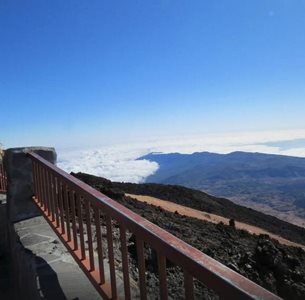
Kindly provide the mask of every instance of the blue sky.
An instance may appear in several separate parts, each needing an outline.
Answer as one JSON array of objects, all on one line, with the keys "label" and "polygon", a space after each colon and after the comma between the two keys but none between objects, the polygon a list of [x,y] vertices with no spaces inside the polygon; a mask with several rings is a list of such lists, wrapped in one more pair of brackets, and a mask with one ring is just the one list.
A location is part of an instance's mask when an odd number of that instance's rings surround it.
[{"label": "blue sky", "polygon": [[0,140],[6,147],[28,145],[80,146],[85,143],[97,145],[152,137],[251,131],[305,129],[305,1],[271,0],[243,1],[195,1],[177,0],[113,1],[93,0],[89,1],[35,0],[20,1],[2,0],[0,4],[0,90],[1,112]]}]

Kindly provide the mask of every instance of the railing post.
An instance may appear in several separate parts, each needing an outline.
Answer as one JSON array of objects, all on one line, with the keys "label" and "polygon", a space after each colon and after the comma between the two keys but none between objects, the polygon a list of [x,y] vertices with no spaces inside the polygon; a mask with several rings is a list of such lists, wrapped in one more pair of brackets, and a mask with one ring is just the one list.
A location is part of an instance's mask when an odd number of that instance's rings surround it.
[{"label": "railing post", "polygon": [[10,221],[15,222],[25,219],[40,215],[39,211],[32,200],[32,196],[34,195],[33,186],[33,176],[31,159],[27,155],[28,152],[35,152],[47,160],[52,163],[56,163],[56,153],[54,148],[38,147],[23,147],[21,148],[10,148],[5,151],[4,163],[7,174],[7,198],[8,216]]}]

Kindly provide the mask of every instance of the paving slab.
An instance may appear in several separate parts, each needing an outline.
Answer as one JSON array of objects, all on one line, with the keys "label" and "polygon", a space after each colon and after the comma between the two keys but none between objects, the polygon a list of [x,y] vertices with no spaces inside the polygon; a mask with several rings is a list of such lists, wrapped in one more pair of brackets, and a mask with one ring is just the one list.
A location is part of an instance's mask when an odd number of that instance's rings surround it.
[{"label": "paving slab", "polygon": [[[72,300],[97,300],[102,298],[96,290],[53,230],[42,215],[14,223],[14,229],[24,249],[35,256],[35,267],[37,274],[37,289],[42,299],[55,300],[71,299]],[[2,262],[0,258],[0,289],[0,299],[12,299],[7,295],[8,288],[4,289],[8,282],[7,263]],[[123,277],[120,266],[116,271],[116,278],[118,295],[120,299],[124,299],[124,290]],[[130,278],[132,299],[140,299],[139,293],[138,283]],[[109,261],[105,257],[104,261],[105,281],[110,281]],[[5,197],[1,195],[0,200],[2,200],[2,215],[5,215]],[[96,267],[98,264],[98,259],[96,251],[94,257]]]},{"label": "paving slab", "polygon": [[[36,257],[35,261],[37,274],[37,287],[43,299],[53,299],[60,300],[64,299],[95,300],[102,299],[68,251],[43,217],[39,216],[34,218],[22,221],[15,224],[15,229],[20,238],[20,240],[24,247],[32,252]],[[121,284],[119,288],[121,292],[124,285]],[[105,275],[109,278],[109,273]],[[120,278],[118,280],[120,284]]]}]

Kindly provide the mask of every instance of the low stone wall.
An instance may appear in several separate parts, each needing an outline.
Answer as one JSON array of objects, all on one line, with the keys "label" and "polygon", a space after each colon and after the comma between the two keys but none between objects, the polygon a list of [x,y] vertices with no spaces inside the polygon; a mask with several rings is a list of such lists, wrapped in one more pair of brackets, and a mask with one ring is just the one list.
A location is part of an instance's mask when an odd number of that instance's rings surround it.
[{"label": "low stone wall", "polygon": [[7,188],[8,210],[8,217],[11,222],[15,222],[40,215],[40,214],[36,206],[32,200],[33,192],[33,181],[32,164],[31,160],[26,153],[32,152],[36,153],[53,164],[56,163],[56,153],[54,148],[38,147],[26,147],[24,148],[13,148],[5,150],[4,164],[7,174]]}]

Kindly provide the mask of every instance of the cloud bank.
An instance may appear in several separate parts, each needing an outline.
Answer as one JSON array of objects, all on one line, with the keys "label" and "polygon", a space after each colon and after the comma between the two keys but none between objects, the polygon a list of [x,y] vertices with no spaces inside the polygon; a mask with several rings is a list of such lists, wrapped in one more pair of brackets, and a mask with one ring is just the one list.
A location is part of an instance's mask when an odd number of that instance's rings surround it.
[{"label": "cloud bank", "polygon": [[142,152],[137,149],[131,149],[128,147],[121,147],[105,147],[101,149],[95,149],[67,151],[59,152],[58,166],[68,172],[82,172],[104,177],[113,181],[137,182],[142,182],[146,177],[155,172],[158,168],[158,164],[147,160],[137,160],[137,158],[147,153],[146,152]]},{"label": "cloud bank", "polygon": [[157,152],[170,153],[174,152],[185,153],[189,153],[207,151],[221,153],[229,153],[235,151],[241,151],[258,152],[305,157],[305,130],[302,129],[298,130],[251,132],[230,133],[199,136],[189,136],[185,137],[181,136],[159,139],[144,140],[140,142],[111,146],[97,147],[93,149],[79,150],[81,149],[67,150],[58,150],[58,166],[69,172],[83,172],[107,178],[114,181],[134,182],[136,183],[143,182],[146,177],[156,172],[159,167],[157,163],[144,160],[136,160],[140,157],[151,152]]}]

